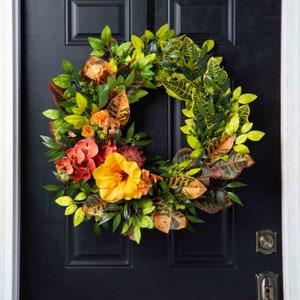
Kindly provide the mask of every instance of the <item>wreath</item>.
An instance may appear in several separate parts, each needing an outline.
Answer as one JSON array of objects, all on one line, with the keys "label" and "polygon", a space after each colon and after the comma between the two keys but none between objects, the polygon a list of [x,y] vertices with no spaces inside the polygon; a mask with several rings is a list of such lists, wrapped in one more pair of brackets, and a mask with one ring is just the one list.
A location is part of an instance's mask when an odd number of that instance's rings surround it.
[{"label": "wreath", "polygon": [[[192,223],[202,223],[199,212],[214,213],[229,207],[234,203],[243,205],[235,189],[246,185],[236,180],[244,168],[252,166],[254,162],[250,155],[249,147],[245,143],[249,141],[259,141],[265,134],[261,131],[252,129],[253,123],[249,121],[250,109],[249,104],[258,97],[250,93],[243,93],[240,86],[232,90],[228,74],[221,65],[222,59],[211,54],[214,44],[214,40],[208,40],[200,47],[186,35],[175,36],[166,23],[154,33],[146,29],[141,37],[132,34],[130,41],[119,43],[112,36],[109,26],[104,27],[99,37],[89,37],[88,41],[93,50],[79,71],[75,72],[73,64],[68,60],[63,60],[62,64],[65,73],[57,75],[49,84],[57,108],[44,110],[43,115],[50,120],[51,137],[42,135],[42,143],[50,149],[45,154],[55,166],[54,176],[60,181],[58,185],[51,184],[43,186],[47,191],[56,192],[55,201],[58,205],[65,207],[64,215],[73,215],[73,223],[75,227],[85,221],[94,220],[94,232],[99,234],[102,227],[129,237],[133,241],[140,243],[142,229],[157,229],[165,233],[185,228],[193,230]],[[179,149],[172,159],[146,156],[144,148],[151,142],[146,133],[137,131],[130,115],[130,106],[148,94],[150,89],[163,88],[170,97],[182,101],[184,107],[181,111],[185,117],[185,123],[180,129],[186,137],[186,147]],[[148,101],[150,94],[142,101]]]}]

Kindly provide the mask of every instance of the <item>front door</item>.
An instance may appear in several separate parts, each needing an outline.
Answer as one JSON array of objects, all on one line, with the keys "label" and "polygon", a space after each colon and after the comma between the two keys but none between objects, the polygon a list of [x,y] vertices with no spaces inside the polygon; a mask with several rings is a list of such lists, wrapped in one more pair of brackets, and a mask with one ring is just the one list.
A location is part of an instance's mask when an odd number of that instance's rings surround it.
[{"label": "front door", "polygon": [[[22,154],[21,281],[21,299],[39,300],[100,299],[175,299],[227,300],[237,299],[250,300],[257,299],[257,274],[268,271],[279,274],[278,298],[282,300],[281,233],[280,123],[280,10],[281,4],[279,0],[130,0],[48,0],[40,1],[26,0],[22,5],[22,121]],[[52,105],[52,97],[48,89],[48,82],[62,71],[61,61],[67,57],[78,68],[91,51],[86,37],[98,35],[105,25],[109,25],[115,37],[120,41],[129,39],[131,34],[142,35],[145,29],[156,30],[166,22],[179,34],[187,34],[200,45],[207,39],[213,39],[216,43],[214,56],[223,56],[225,69],[229,72],[235,86],[242,85],[243,91],[258,94],[258,100],[252,104],[252,121],[267,134],[260,143],[253,144],[251,154],[256,163],[251,168],[244,171],[241,180],[248,184],[239,194],[245,207],[235,206],[217,214],[202,216],[206,223],[196,226],[196,234],[184,230],[167,235],[154,230],[144,232],[140,245],[118,235],[103,231],[99,239],[95,236],[89,223],[73,228],[71,219],[65,219],[61,208],[53,202],[53,196],[40,187],[54,180],[39,135],[49,135],[48,121],[41,113]],[[136,105],[132,114],[140,128],[148,132],[154,142],[148,149],[154,154],[169,156],[181,145],[179,126],[181,122],[178,106],[164,92],[154,91]],[[277,252],[267,255],[256,251],[256,232],[267,228],[277,233]]]}]

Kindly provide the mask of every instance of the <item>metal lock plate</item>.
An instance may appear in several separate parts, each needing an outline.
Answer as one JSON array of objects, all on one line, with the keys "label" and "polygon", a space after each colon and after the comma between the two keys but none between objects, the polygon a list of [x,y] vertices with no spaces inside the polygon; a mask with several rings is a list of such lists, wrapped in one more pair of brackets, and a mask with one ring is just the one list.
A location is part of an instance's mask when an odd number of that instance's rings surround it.
[{"label": "metal lock plate", "polygon": [[256,252],[260,252],[260,253],[268,255],[277,252],[277,233],[271,230],[267,229],[265,230],[257,231],[256,234]]},{"label": "metal lock plate", "polygon": [[256,274],[257,284],[257,299],[260,300],[278,300],[278,274],[268,271],[267,272]]}]

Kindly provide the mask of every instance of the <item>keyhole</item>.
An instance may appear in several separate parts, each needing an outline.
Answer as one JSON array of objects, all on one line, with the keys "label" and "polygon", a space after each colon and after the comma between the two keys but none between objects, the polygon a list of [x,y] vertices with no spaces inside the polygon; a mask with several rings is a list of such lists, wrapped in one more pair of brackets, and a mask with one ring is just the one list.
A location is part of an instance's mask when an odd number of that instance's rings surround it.
[{"label": "keyhole", "polygon": [[259,242],[262,248],[267,250],[271,249],[274,245],[274,241],[272,237],[273,236],[267,235],[263,235],[259,237]]}]

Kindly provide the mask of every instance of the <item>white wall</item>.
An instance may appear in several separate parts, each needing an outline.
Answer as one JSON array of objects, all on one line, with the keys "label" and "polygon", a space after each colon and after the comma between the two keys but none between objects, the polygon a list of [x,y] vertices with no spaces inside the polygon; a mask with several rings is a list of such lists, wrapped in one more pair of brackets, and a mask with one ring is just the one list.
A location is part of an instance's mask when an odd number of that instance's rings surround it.
[{"label": "white wall", "polygon": [[[293,300],[300,299],[300,190],[300,88],[300,0],[282,0],[282,121],[282,165],[283,183],[282,206],[283,228],[283,256],[284,278],[284,292],[285,300]],[[0,39],[1,43],[0,66],[0,129],[1,136],[0,159],[0,193],[1,197],[0,204],[0,300],[18,300],[18,275],[19,257],[18,216],[19,212],[18,199],[18,157],[16,152],[18,148],[17,127],[18,122],[15,117],[18,107],[16,100],[18,93],[14,96],[14,78],[13,71],[18,65],[13,63],[13,56],[14,50],[19,50],[13,48],[14,35],[16,27],[13,18],[13,14],[18,14],[18,0],[11,0],[1,2],[0,19]]]}]

